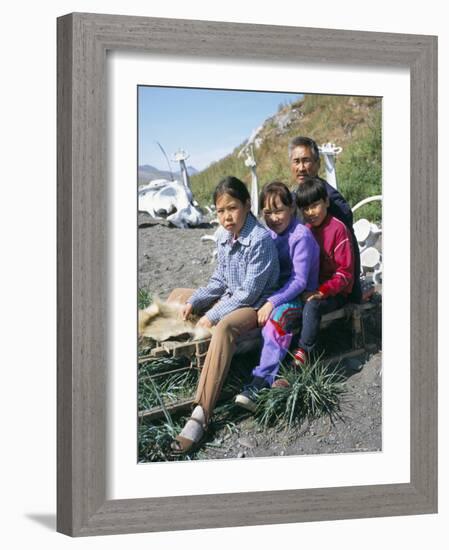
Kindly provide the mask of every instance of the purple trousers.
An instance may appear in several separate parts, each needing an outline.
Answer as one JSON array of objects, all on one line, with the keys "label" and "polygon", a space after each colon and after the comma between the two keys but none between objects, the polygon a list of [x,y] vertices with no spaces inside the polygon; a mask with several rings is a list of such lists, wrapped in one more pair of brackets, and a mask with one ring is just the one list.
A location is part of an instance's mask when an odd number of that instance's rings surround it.
[{"label": "purple trousers", "polygon": [[270,318],[262,329],[263,346],[259,365],[252,370],[253,375],[264,379],[267,384],[271,386],[277,376],[281,363],[287,354],[293,335],[293,331],[301,326],[301,319],[303,306],[301,301],[293,301],[281,305],[274,309]]}]

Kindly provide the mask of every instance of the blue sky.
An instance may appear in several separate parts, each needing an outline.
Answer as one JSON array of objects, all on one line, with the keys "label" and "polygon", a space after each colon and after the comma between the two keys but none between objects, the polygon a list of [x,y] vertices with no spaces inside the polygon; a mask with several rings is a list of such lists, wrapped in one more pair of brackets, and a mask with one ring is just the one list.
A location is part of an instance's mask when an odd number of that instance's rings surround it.
[{"label": "blue sky", "polygon": [[[191,155],[186,163],[200,170],[229,153],[238,145],[247,139],[255,128],[261,125],[265,119],[275,114],[280,104],[299,99],[300,94],[176,88],[139,86],[139,165],[148,164],[167,171],[167,163],[155,141],[160,142],[170,159],[178,148],[186,150]],[[172,169],[176,171],[179,167],[172,161]]]}]

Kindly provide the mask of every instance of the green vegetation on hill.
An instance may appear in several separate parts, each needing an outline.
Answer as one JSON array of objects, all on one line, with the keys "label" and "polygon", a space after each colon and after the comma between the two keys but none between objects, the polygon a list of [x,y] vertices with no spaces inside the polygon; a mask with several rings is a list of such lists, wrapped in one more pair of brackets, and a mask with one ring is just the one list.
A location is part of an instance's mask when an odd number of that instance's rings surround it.
[{"label": "green vegetation on hill", "polygon": [[[294,187],[290,174],[287,149],[289,139],[299,135],[310,136],[319,144],[330,142],[342,147],[344,151],[337,157],[336,168],[339,189],[351,206],[371,195],[381,194],[381,142],[381,99],[373,97],[306,95],[303,100],[289,105],[282,105],[277,114],[265,121],[263,128],[258,137],[262,137],[262,143],[254,152],[257,164],[257,172],[260,186],[274,179],[280,180]],[[210,204],[213,190],[220,179],[228,175],[234,175],[249,185],[251,180],[250,171],[245,165],[242,157],[238,158],[238,154],[244,143],[237,146],[231,154],[190,178],[193,194],[201,205]],[[381,217],[381,203],[372,203],[357,210],[355,218],[366,217],[372,221],[379,221]],[[323,165],[320,176],[326,177]]]}]

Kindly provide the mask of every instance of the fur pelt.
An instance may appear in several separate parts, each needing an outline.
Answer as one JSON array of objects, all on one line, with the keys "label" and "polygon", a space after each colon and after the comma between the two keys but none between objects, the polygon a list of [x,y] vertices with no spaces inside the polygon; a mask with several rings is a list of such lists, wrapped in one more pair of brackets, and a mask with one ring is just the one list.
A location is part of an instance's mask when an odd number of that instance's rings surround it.
[{"label": "fur pelt", "polygon": [[186,321],[182,319],[181,314],[182,304],[178,302],[166,302],[155,298],[150,306],[143,310],[139,310],[138,328],[139,332],[139,336],[147,337],[159,342],[178,337],[189,335],[192,340],[198,340],[211,336],[210,330],[200,327],[195,326],[198,319],[192,316]]}]

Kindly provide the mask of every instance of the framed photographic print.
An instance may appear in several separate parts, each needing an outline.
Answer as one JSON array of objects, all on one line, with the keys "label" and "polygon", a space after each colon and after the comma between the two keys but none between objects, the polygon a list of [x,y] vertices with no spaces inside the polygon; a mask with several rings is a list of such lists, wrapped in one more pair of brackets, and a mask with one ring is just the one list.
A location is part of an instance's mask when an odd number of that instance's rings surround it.
[{"label": "framed photographic print", "polygon": [[[58,530],[73,536],[266,524],[436,512],[437,503],[436,300],[437,239],[436,226],[436,81],[436,37],[72,13],[58,19]],[[382,446],[357,452],[279,456],[271,448],[266,456],[248,452],[244,460],[153,461],[139,453],[143,446],[137,419],[136,322],[137,271],[150,258],[149,272],[158,283],[175,282],[175,261],[164,266],[165,272],[154,266],[155,255],[137,247],[136,229],[178,213],[162,207],[141,223],[137,215],[136,180],[150,163],[139,148],[145,139],[138,108],[156,108],[150,118],[160,114],[170,136],[194,125],[196,121],[168,111],[171,104],[184,103],[184,111],[191,109],[186,94],[200,95],[200,112],[206,112],[213,96],[221,95],[220,119],[212,120],[223,132],[209,141],[217,141],[217,156],[201,161],[206,165],[242,142],[238,134],[225,144],[226,101],[241,94],[253,97],[250,105],[269,94],[297,94],[270,107],[263,118],[271,120],[276,142],[286,149],[281,124],[293,124],[292,117],[321,110],[331,117],[323,102],[333,103],[333,116],[345,101],[359,118],[344,115],[347,133],[355,132],[366,102],[377,105],[377,125],[382,131],[381,168],[383,204],[381,223],[386,235],[381,249],[384,260]],[[184,167],[199,198],[201,185],[193,179],[185,154],[176,156],[181,172],[168,181],[182,180]],[[241,178],[251,182],[251,160],[240,160]],[[164,93],[165,108],[157,113],[157,98],[148,91]],[[276,172],[289,166],[287,150]],[[192,154],[193,141],[177,145]],[[196,207],[205,215],[207,203],[196,200]],[[252,141],[254,160],[262,164],[254,140]],[[258,172],[264,178],[276,177],[277,173]],[[267,468],[277,475],[260,476]],[[179,95],[167,102],[170,93]]]},{"label": "framed photographic print", "polygon": [[[164,300],[178,293],[173,289],[205,287],[217,266],[215,242],[219,224],[212,197],[216,186],[227,175],[240,179],[250,192],[252,214],[264,218],[279,248],[287,239],[307,240],[295,219],[297,215],[281,201],[279,211],[268,211],[259,204],[259,191],[273,189],[288,204],[288,186],[293,190],[307,174],[319,170],[332,188],[333,201],[343,195],[354,207],[355,224],[350,223],[361,242],[364,304],[327,312],[318,343],[304,369],[288,369],[294,362],[294,345],[274,356],[261,350],[260,328],[241,335],[217,407],[213,407],[209,429],[197,451],[185,454],[184,459],[216,459],[380,451],[382,447],[381,398],[381,320],[380,309],[382,282],[381,236],[382,97],[138,85],[138,170],[138,286],[140,321],[147,320],[140,328],[138,385],[139,389],[139,463],[182,458],[171,451],[170,442],[187,420],[210,339],[178,332],[198,329],[181,323],[179,328],[162,315],[169,315]],[[280,299],[296,298],[318,267],[307,264],[290,273],[283,265],[285,294],[281,290]],[[291,140],[310,151],[310,143],[323,159],[304,167],[287,158]],[[268,372],[262,382],[266,391],[271,383],[278,390],[250,396],[252,369],[256,373]],[[280,304],[279,322],[296,330],[295,321],[287,321],[297,310]],[[340,413],[343,383],[349,388],[348,403]],[[126,140],[111,153],[113,158],[123,157]],[[320,83],[301,69],[301,81]],[[363,290],[353,282],[352,299]],[[302,252],[295,252],[295,262],[302,266]],[[117,100],[117,114],[126,100]],[[371,363],[363,369],[368,350]],[[370,236],[360,231],[369,227]],[[132,264],[132,258],[118,263]],[[179,147],[189,143],[189,151]],[[282,344],[292,339],[288,333]],[[345,220],[345,213],[336,211]],[[124,76],[113,80],[123,82]]]}]

